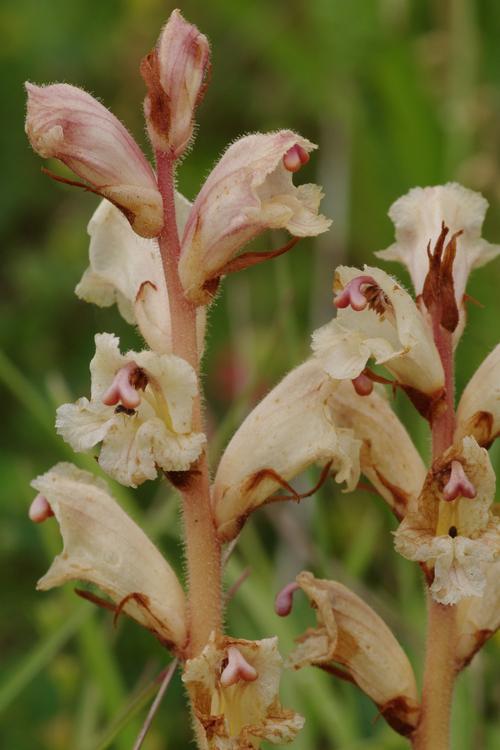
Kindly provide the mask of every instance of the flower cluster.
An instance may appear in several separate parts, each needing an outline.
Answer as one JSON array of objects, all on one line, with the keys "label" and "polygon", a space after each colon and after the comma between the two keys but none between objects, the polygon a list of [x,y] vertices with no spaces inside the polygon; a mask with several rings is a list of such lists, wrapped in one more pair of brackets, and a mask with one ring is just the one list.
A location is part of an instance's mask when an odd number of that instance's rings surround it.
[{"label": "flower cluster", "polygon": [[[124,612],[148,629],[183,662],[183,678],[191,701],[199,747],[211,750],[252,750],[263,740],[276,744],[293,741],[304,719],[281,706],[278,691],[283,664],[275,637],[251,642],[222,634],[221,544],[235,540],[251,513],[271,502],[307,498],[332,475],[347,493],[355,490],[363,474],[396,517],[395,550],[423,567],[431,598],[456,616],[454,669],[459,672],[499,625],[500,520],[494,508],[495,479],[487,450],[500,432],[500,345],[487,357],[466,388],[455,412],[452,356],[465,324],[464,296],[469,272],[495,257],[500,249],[480,238],[487,202],[480,196],[456,184],[412,190],[391,207],[397,241],[378,256],[403,262],[411,273],[415,299],[391,275],[375,267],[338,267],[333,282],[335,317],[313,333],[311,356],[285,376],[247,416],[226,447],[210,484],[203,427],[199,371],[210,304],[223,277],[290,250],[300,238],[327,232],[331,222],[319,213],[322,190],[315,184],[294,185],[293,178],[317,146],[290,130],[244,136],[228,146],[192,203],[174,190],[175,167],[193,140],[195,112],[205,93],[211,55],[207,39],[175,10],[140,69],[147,87],[143,111],[157,166],[153,169],[127,130],[104,106],[86,92],[65,83],[39,87],[29,83],[26,131],[34,149],[43,157],[59,160],[85,182],[51,174],[55,179],[91,190],[103,198],[89,224],[89,264],[75,290],[79,298],[103,307],[116,304],[123,319],[136,327],[147,348],[121,353],[119,339],[111,333],[96,334],[89,396],[57,408],[56,430],[77,453],[98,448],[98,463],[107,476],[130,488],[163,474],[183,494],[189,586],[187,595],[176,574],[149,539],[112,498],[104,482],[68,463],[59,464],[32,482],[38,493],[29,511],[34,522],[56,517],[65,546],[37,587],[43,590],[77,579],[97,586],[108,598],[87,592],[82,595],[118,614]],[[374,702],[389,724],[406,737],[418,732],[423,713],[412,668],[396,637],[375,611],[344,585],[303,572],[276,597],[276,614],[289,615],[295,590],[302,589],[316,612],[316,627],[307,630],[285,663],[295,670],[311,664],[358,686]],[[434,459],[428,469],[391,405],[387,387],[403,390],[431,427]],[[288,230],[291,241],[273,252],[242,252],[246,244],[269,229]],[[291,483],[312,466],[320,467],[320,481],[310,492],[299,493]]]}]

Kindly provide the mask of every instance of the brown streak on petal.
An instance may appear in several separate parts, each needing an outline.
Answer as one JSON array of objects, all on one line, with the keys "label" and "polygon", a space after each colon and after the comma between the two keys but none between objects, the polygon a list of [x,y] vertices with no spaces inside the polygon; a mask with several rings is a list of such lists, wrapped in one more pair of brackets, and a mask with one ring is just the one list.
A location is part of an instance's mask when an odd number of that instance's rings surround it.
[{"label": "brown streak on petal", "polygon": [[443,409],[446,408],[444,389],[430,395],[425,394],[412,387],[401,384],[401,387],[405,392],[421,416],[431,422],[442,413]]},{"label": "brown streak on petal", "polygon": [[157,50],[153,49],[150,53],[143,58],[140,64],[140,73],[146,85],[148,93],[147,98],[149,106],[148,119],[158,134],[167,136],[170,122],[170,102],[168,94],[164,91],[161,85],[160,78],[159,62]]},{"label": "brown streak on petal", "polygon": [[186,471],[165,471],[164,475],[176,489],[183,491],[187,490],[193,482],[194,478],[200,474],[199,470],[195,468],[192,468]]},{"label": "brown streak on petal", "polygon": [[73,592],[80,597],[100,607],[112,612],[116,612],[116,605],[109,601],[97,595],[92,592],[86,590],[75,588]]},{"label": "brown streak on petal", "polygon": [[398,520],[402,520],[410,503],[410,495],[401,488],[391,483],[380,473],[376,467],[373,467],[381,484],[390,491],[394,499],[394,504],[390,507]]},{"label": "brown streak on petal", "polygon": [[411,706],[408,702],[402,695],[391,700],[383,706],[378,706],[380,713],[391,727],[402,736],[409,737],[416,728],[419,715],[419,711],[417,706]]},{"label": "brown streak on petal", "polygon": [[481,629],[474,634],[476,641],[472,650],[465,659],[463,659],[457,663],[456,668],[458,672],[462,670],[469,665],[472,660],[476,654],[483,646],[497,631],[488,629]]},{"label": "brown streak on petal", "polygon": [[351,674],[333,664],[326,664],[311,662],[312,666],[318,667],[327,673],[337,677],[345,681],[351,682],[353,684],[357,684]]},{"label": "brown streak on petal", "polygon": [[116,627],[119,616],[121,615],[124,607],[128,602],[132,600],[134,601],[145,609],[151,614],[149,607],[149,599],[146,595],[136,592],[132,592],[123,598],[116,607],[115,611],[115,615],[113,621],[113,625]]},{"label": "brown streak on petal", "polygon": [[80,188],[107,200],[114,205],[117,209],[121,211],[132,227],[133,227],[136,218],[136,214],[130,209],[125,207],[108,195],[103,192],[107,185],[102,185],[98,188],[83,182],[76,180],[69,179],[57,174],[42,166],[41,172],[57,182],[71,186]]},{"label": "brown streak on petal", "polygon": [[135,298],[135,302],[137,302],[141,300],[143,296],[146,287],[149,286],[156,291],[158,291],[158,288],[156,284],[149,280],[144,280],[141,284],[136,294]]},{"label": "brown streak on petal", "polygon": [[493,416],[490,412],[482,411],[478,411],[470,417],[460,431],[465,435],[472,435],[477,441],[481,447],[489,448],[494,440],[497,436],[497,434],[493,434],[493,425],[494,421]]}]

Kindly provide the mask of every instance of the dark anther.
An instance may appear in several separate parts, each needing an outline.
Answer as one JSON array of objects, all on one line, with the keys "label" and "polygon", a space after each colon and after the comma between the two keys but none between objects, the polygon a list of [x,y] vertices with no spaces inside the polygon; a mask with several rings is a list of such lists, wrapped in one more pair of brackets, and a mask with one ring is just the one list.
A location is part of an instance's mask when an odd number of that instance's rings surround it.
[{"label": "dark anther", "polygon": [[115,414],[118,414],[123,413],[129,415],[127,416],[131,416],[136,413],[134,409],[124,407],[122,404],[118,404],[120,405],[117,405],[114,411]]},{"label": "dark anther", "polygon": [[451,538],[455,538],[458,534],[457,528],[455,526],[451,526],[449,529],[448,534]]}]

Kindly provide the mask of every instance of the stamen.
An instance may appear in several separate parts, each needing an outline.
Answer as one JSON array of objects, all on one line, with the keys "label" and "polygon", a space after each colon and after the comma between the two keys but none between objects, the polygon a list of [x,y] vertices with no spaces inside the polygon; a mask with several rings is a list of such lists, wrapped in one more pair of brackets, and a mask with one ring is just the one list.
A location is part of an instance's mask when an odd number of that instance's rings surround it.
[{"label": "stamen", "polygon": [[308,163],[310,158],[309,155],[301,145],[296,144],[287,151],[283,158],[284,168],[293,173],[300,171],[301,167]]},{"label": "stamen", "polygon": [[137,373],[140,369],[135,362],[129,362],[116,373],[112,383],[102,397],[102,402],[106,405],[116,405],[120,403],[127,409],[135,409],[140,405],[141,397],[136,388],[143,388],[143,379],[137,377]]},{"label": "stamen", "polygon": [[475,487],[466,475],[463,466],[460,461],[455,460],[451,462],[451,470],[450,477],[443,489],[443,496],[446,501],[452,501],[460,497],[473,499],[477,493]]},{"label": "stamen", "polygon": [[289,615],[293,606],[293,594],[301,587],[295,582],[291,582],[284,587],[277,595],[275,599],[275,611],[279,616],[284,617]]},{"label": "stamen", "polygon": [[361,275],[351,280],[338,295],[334,298],[334,305],[339,309],[346,308],[350,306],[356,311],[362,311],[368,306],[368,300],[365,294],[365,287],[373,286],[377,287],[377,284],[373,277],[366,275]]},{"label": "stamen", "polygon": [[371,394],[374,388],[373,381],[363,373],[362,373],[351,381],[355,390],[358,395],[362,396],[366,396]]},{"label": "stamen", "polygon": [[227,651],[227,664],[221,674],[220,682],[223,687],[229,687],[241,681],[248,682],[252,682],[257,679],[258,674],[254,667],[248,663],[236,646],[230,646]]},{"label": "stamen", "polygon": [[30,506],[28,514],[31,521],[35,523],[40,523],[44,521],[48,518],[54,516],[52,509],[45,496],[38,494],[33,501]]}]

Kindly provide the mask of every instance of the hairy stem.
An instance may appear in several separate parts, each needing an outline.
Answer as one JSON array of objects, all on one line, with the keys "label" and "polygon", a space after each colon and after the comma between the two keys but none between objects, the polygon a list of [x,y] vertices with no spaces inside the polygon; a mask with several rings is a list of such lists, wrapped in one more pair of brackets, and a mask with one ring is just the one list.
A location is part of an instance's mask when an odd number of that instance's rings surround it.
[{"label": "hairy stem", "polygon": [[[456,641],[456,607],[451,605],[441,605],[428,594],[428,615],[427,638],[421,713],[419,723],[413,738],[413,750],[448,750],[450,741],[450,724],[453,690],[456,673],[454,662],[454,653]],[[452,334],[440,325],[440,310],[435,310],[432,315],[434,339],[443,365],[446,391],[445,398],[446,409],[432,423],[432,452],[433,460],[439,456],[452,444],[455,426],[454,389],[454,360]]]},{"label": "hairy stem", "polygon": [[[201,651],[207,642],[212,631],[218,632],[221,627],[222,608],[221,599],[221,555],[220,544],[217,539],[210,502],[210,484],[207,458],[205,450],[179,487],[182,494],[189,592],[190,639],[188,656],[193,657]],[[185,298],[178,273],[178,262],[180,246],[176,222],[174,192],[174,161],[168,153],[157,152],[158,182],[164,205],[164,227],[159,239],[160,249],[169,297],[173,353],[189,362],[195,370],[199,378],[199,359],[196,330],[196,307]],[[198,393],[193,406],[193,430],[198,431],[204,430],[200,395]]]},{"label": "hairy stem", "polygon": [[421,716],[413,742],[413,750],[448,750],[450,739],[450,721],[453,690],[456,673],[454,663],[456,616],[456,607],[439,604],[429,594],[428,615],[427,648]]}]

